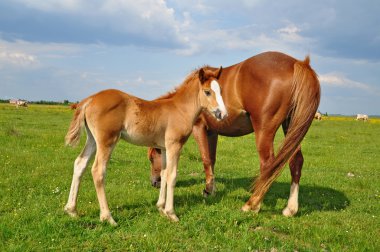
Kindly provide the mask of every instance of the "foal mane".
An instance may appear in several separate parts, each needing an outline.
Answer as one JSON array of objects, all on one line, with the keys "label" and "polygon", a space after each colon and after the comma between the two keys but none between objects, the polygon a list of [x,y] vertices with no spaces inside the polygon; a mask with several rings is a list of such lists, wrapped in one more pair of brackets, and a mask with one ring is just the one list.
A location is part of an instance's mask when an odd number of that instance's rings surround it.
[{"label": "foal mane", "polygon": [[194,70],[190,72],[182,83],[176,87],[171,91],[167,92],[167,93],[156,98],[156,100],[168,99],[173,97],[174,96],[179,92],[186,89],[191,83],[199,77],[199,70],[203,68],[204,69],[211,69],[212,67],[208,65],[204,65],[204,66],[197,68]]}]

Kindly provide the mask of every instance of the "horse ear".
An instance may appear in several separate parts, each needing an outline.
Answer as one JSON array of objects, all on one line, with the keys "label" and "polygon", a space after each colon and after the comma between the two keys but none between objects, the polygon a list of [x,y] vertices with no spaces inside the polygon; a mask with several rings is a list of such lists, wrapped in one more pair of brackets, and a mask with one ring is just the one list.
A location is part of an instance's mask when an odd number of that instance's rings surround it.
[{"label": "horse ear", "polygon": [[223,68],[221,65],[218,71],[216,79],[220,79],[219,78],[222,72]]},{"label": "horse ear", "polygon": [[203,68],[201,68],[198,72],[200,82],[201,82],[202,85],[207,79],[205,72]]}]

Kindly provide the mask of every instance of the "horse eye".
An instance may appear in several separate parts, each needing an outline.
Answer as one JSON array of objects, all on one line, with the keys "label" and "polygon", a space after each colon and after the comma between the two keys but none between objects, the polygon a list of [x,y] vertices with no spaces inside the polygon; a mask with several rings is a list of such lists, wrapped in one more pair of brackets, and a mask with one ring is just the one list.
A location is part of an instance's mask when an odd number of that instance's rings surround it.
[{"label": "horse eye", "polygon": [[206,96],[211,96],[211,92],[209,90],[205,90],[204,92]]}]

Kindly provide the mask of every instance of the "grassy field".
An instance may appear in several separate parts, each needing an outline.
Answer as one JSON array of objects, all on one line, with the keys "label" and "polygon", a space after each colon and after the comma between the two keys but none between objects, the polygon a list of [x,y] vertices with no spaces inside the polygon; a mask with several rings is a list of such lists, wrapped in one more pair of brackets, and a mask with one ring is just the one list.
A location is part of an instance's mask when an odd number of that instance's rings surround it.
[{"label": "grassy field", "polygon": [[[239,210],[250,195],[248,191],[253,177],[258,174],[259,163],[252,135],[239,138],[220,138],[216,164],[217,196],[205,199],[200,195],[205,183],[199,154],[193,138],[186,144],[180,161],[175,198],[175,207],[181,222],[173,223],[160,216],[155,206],[159,191],[150,185],[148,162],[145,148],[133,146],[121,141],[116,148],[108,168],[106,189],[111,211],[119,226],[115,228],[99,222],[99,208],[89,168],[85,173],[79,194],[78,210],[81,218],[73,219],[64,214],[63,209],[67,199],[72,176],[72,165],[81,148],[64,147],[64,139],[72,114],[68,107],[33,105],[27,108],[16,108],[6,104],[0,104],[0,251],[82,250],[87,251],[304,251],[380,251],[380,120],[373,119],[366,123],[343,117],[329,118],[319,122],[314,122],[302,145],[305,160],[300,190],[300,211],[294,218],[286,218],[281,215],[282,208],[286,205],[290,182],[289,171],[287,167],[265,198],[260,214],[244,213]],[[282,138],[280,133],[276,139],[277,145]]]}]

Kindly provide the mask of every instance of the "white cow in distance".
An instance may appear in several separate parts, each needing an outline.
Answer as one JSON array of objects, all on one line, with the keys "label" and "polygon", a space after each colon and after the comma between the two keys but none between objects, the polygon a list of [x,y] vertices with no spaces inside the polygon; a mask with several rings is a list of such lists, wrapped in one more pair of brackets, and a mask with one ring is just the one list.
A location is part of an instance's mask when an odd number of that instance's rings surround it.
[{"label": "white cow in distance", "polygon": [[314,115],[314,119],[318,120],[318,121],[322,120],[322,114],[320,112],[316,112],[315,117]]},{"label": "white cow in distance", "polygon": [[24,107],[28,107],[28,102],[24,100],[17,100],[16,103],[16,107],[23,106]]},{"label": "white cow in distance", "polygon": [[368,115],[362,114],[357,114],[356,120],[359,120],[368,121],[369,119]]}]

